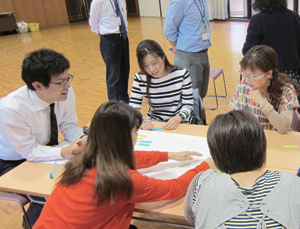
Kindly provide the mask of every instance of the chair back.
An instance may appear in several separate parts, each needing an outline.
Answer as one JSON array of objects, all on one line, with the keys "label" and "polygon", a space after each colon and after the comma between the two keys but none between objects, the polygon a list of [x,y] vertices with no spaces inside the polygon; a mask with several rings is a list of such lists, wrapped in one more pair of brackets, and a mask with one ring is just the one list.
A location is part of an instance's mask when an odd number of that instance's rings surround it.
[{"label": "chair back", "polygon": [[299,114],[297,109],[293,111],[293,116],[291,124],[291,129],[295,131],[300,131],[300,114]]},{"label": "chair back", "polygon": [[22,208],[31,201],[28,200],[28,199],[20,195],[13,193],[9,193],[2,191],[0,191],[0,200],[10,201],[14,201],[14,202],[18,203],[18,205]]}]

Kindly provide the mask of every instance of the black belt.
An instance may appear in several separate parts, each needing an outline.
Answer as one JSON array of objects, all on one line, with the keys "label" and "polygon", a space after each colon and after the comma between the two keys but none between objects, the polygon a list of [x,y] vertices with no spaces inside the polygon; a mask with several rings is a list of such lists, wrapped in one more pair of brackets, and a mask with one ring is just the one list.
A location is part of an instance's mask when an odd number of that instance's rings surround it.
[{"label": "black belt", "polygon": [[207,52],[209,50],[207,49],[203,49],[205,50],[198,51],[198,53],[203,52]]},{"label": "black belt", "polygon": [[118,37],[122,37],[122,33],[113,33],[109,34],[104,34],[100,36],[105,36]]}]

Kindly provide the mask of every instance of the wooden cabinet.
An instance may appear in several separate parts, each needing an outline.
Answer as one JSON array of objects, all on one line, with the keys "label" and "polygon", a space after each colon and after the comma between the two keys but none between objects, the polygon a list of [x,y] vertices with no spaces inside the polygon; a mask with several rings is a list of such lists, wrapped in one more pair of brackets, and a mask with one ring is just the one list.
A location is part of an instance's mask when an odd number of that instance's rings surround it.
[{"label": "wooden cabinet", "polygon": [[39,23],[39,28],[44,27],[58,25],[67,24],[69,23],[65,0],[1,0],[0,8],[0,12],[14,12],[17,21],[23,21],[27,23]]},{"label": "wooden cabinet", "polygon": [[87,21],[89,18],[90,7],[92,0],[65,0],[66,2],[69,19],[70,23],[83,21]]},{"label": "wooden cabinet", "polygon": [[127,15],[130,16],[138,16],[140,15],[139,10],[138,0],[126,0],[127,10]]}]

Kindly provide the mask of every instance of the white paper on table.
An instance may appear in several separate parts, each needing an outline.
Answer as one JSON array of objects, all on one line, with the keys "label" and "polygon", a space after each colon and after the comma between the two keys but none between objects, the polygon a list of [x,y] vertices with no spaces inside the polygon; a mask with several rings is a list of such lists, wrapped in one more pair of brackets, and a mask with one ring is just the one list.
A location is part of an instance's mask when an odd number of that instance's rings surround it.
[{"label": "white paper on table", "polygon": [[[174,160],[170,160],[166,162],[162,162],[154,166],[147,168],[137,170],[143,174],[151,177],[164,180],[169,179],[173,179],[178,177],[187,171],[192,169],[206,159],[210,157],[210,155],[207,143],[206,138],[180,134],[166,133],[162,132],[152,131],[138,130],[138,140],[134,148],[136,150],[153,151],[153,150],[173,152],[190,151],[196,151],[204,155],[201,157],[193,156],[194,159],[182,162],[179,162]],[[62,165],[69,161],[70,158],[65,158],[43,162],[52,164],[56,163]],[[59,147],[66,146],[71,143],[67,141],[62,141],[59,145]]]},{"label": "white paper on table", "polygon": [[210,157],[210,155],[207,143],[206,138],[180,134],[176,134],[160,132],[152,131],[139,130],[138,140],[134,148],[136,150],[141,150],[150,151],[154,150],[163,151],[175,152],[188,151],[195,151],[204,155],[201,157],[193,156],[194,160],[179,162],[174,160],[170,160],[167,162],[163,162],[149,168],[137,170],[144,175],[155,178],[164,180],[169,179],[173,179],[178,177],[187,171],[192,169],[206,159]]}]

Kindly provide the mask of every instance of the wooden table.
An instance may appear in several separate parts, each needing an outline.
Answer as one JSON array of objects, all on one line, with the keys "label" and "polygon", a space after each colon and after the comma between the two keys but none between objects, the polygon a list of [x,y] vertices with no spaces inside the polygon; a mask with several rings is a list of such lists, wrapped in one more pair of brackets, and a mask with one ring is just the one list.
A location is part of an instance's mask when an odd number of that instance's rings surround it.
[{"label": "wooden table", "polygon": [[[25,162],[4,175],[0,179],[0,190],[8,191],[46,197],[50,195],[54,187],[58,177],[63,172],[63,166],[59,166],[59,171],[56,179],[50,179],[50,172],[53,165],[52,164]],[[300,141],[300,132],[293,132],[283,135],[282,135],[275,131],[265,131],[268,143],[267,148],[267,156],[266,169],[286,171],[296,173],[300,165],[300,149],[284,149],[284,145],[299,145]],[[165,217],[184,220],[183,207],[184,197],[174,200],[151,203],[136,204],[136,208],[135,211],[138,212]],[[177,133],[203,137],[206,137],[208,126],[181,124],[176,130],[170,131],[160,131],[171,133]],[[161,123],[155,123],[155,126],[161,126]]]}]

